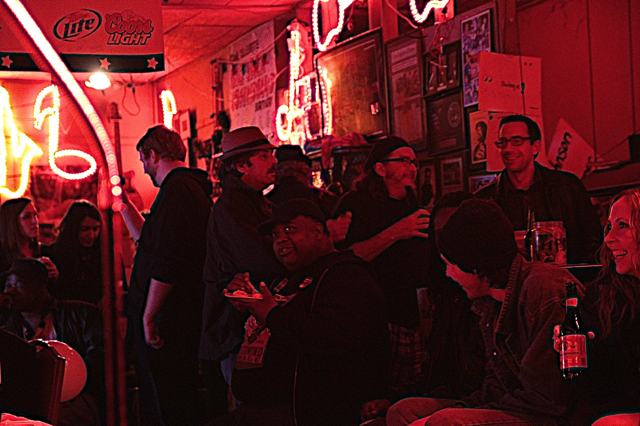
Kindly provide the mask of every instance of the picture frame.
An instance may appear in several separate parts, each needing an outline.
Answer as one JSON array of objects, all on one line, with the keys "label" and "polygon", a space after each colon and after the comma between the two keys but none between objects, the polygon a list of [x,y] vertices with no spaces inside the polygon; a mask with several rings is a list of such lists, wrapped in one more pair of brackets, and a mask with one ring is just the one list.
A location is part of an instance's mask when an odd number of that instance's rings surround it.
[{"label": "picture frame", "polygon": [[429,160],[420,163],[418,167],[417,180],[417,186],[418,204],[423,208],[432,208],[437,198],[437,191],[436,166],[434,161]]},{"label": "picture frame", "polygon": [[426,149],[424,110],[424,102],[422,98],[423,89],[422,85],[423,77],[423,70],[421,58],[422,44],[419,38],[406,35],[386,43],[389,107],[389,120],[391,133],[404,139],[416,150],[422,150]]},{"label": "picture frame", "polygon": [[384,55],[381,29],[378,28],[358,35],[336,45],[330,49],[314,56],[318,71],[331,82],[330,105],[323,104],[323,117],[332,117],[333,137],[343,137],[354,132],[369,138],[376,138],[388,135],[387,92],[384,64]]},{"label": "picture frame", "polygon": [[445,94],[437,98],[427,100],[427,127],[429,130],[429,140],[430,144],[429,149],[432,154],[439,154],[451,151],[459,150],[465,148],[464,127],[464,110],[462,104],[462,97],[459,90],[453,93]]},{"label": "picture frame", "polygon": [[440,185],[439,197],[440,197],[447,193],[465,190],[465,176],[464,159],[462,155],[456,155],[440,159],[439,163]]},{"label": "picture frame", "polygon": [[469,141],[469,164],[471,169],[477,170],[484,169],[487,162],[488,151],[489,147],[489,112],[485,111],[480,111],[474,106],[467,109],[467,121],[468,127],[466,130]]},{"label": "picture frame", "polygon": [[479,60],[480,52],[492,50],[492,16],[491,9],[488,9],[467,19],[461,21],[461,45],[462,79],[464,99],[464,107],[478,104],[479,70]]},{"label": "picture frame", "polygon": [[460,87],[461,82],[460,71],[460,59],[461,55],[460,50],[460,42],[455,42],[444,46],[441,54],[432,55],[430,51],[424,56],[425,82],[425,96],[431,96]]},{"label": "picture frame", "polygon": [[497,175],[496,173],[488,173],[486,174],[472,175],[468,177],[468,189],[470,193],[474,193],[483,187],[494,181]]}]

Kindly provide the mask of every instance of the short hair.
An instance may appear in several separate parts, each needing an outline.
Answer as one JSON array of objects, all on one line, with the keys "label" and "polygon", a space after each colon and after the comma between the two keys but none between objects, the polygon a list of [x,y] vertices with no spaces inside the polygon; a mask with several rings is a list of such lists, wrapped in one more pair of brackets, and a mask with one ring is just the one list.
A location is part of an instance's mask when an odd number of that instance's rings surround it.
[{"label": "short hair", "polygon": [[161,158],[171,160],[184,161],[186,156],[186,149],[178,133],[162,125],[157,125],[148,129],[138,142],[136,146],[136,150],[143,153],[146,158],[152,150]]},{"label": "short hair", "polygon": [[251,152],[242,153],[227,159],[222,158],[218,174],[220,179],[223,179],[227,176],[232,175],[237,177],[241,177],[242,173],[237,170],[237,166],[244,163],[250,163],[250,158],[260,151],[249,151]]},{"label": "short hair", "polygon": [[503,117],[500,121],[499,125],[500,129],[503,125],[510,123],[515,123],[519,122],[523,123],[527,126],[529,135],[531,138],[531,143],[537,140],[541,140],[541,133],[539,125],[535,121],[529,117],[524,115],[518,114],[514,114]]}]

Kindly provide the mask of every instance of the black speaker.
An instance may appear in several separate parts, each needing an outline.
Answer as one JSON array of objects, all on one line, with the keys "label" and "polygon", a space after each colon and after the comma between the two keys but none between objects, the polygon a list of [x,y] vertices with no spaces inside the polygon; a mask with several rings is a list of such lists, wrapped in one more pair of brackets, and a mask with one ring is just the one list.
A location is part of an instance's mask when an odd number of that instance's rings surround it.
[{"label": "black speaker", "polygon": [[629,136],[628,142],[629,144],[630,162],[640,162],[640,134],[633,134]]}]

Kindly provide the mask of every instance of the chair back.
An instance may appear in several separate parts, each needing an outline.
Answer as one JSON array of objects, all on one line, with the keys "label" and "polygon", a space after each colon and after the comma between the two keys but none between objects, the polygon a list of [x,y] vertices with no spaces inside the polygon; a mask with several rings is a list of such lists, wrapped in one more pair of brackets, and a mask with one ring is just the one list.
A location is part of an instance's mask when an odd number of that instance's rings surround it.
[{"label": "chair back", "polygon": [[44,341],[38,340],[29,343],[17,336],[4,330],[0,330],[0,411],[4,411],[34,419],[44,421],[54,425],[58,422],[65,365],[65,359],[57,353],[55,349]]}]

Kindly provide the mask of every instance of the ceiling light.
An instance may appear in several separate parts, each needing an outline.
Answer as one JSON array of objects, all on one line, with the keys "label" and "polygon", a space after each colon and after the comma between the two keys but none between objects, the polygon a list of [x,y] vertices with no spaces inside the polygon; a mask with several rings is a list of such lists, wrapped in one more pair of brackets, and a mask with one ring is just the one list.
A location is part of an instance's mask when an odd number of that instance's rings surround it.
[{"label": "ceiling light", "polygon": [[88,81],[84,82],[86,86],[97,90],[104,90],[110,87],[111,83],[107,75],[104,72],[99,71],[92,73],[89,77]]}]

